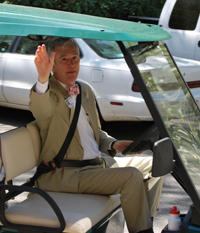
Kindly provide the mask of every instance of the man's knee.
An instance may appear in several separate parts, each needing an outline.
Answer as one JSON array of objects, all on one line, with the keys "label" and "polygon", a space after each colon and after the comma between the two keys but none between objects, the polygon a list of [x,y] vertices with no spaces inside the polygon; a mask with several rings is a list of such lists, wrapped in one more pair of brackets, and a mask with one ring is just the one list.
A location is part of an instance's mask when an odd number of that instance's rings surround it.
[{"label": "man's knee", "polygon": [[124,173],[126,174],[127,179],[132,179],[140,181],[144,182],[143,181],[143,176],[141,172],[136,168],[132,167],[125,167],[121,169],[124,169]]}]

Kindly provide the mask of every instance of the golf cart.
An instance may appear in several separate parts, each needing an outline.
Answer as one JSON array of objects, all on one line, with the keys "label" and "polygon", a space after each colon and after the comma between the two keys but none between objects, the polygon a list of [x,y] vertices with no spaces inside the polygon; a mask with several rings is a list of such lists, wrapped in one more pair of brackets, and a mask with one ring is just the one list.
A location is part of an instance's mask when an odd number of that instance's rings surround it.
[{"label": "golf cart", "polygon": [[[193,203],[187,215],[183,216],[180,230],[175,232],[200,232],[200,184],[199,180],[200,172],[200,158],[199,154],[200,140],[199,122],[200,118],[200,111],[187,85],[181,75],[169,51],[162,41],[170,38],[169,34],[156,25],[149,25],[84,15],[37,8],[12,5],[0,4],[0,35],[8,35],[27,36],[30,40],[34,40],[40,44],[59,36],[99,40],[105,40],[116,41],[124,56],[126,62],[154,120],[155,124],[134,141],[122,154],[126,155],[130,152],[153,150],[153,160],[152,175],[156,177],[171,173],[191,198]],[[26,126],[5,133],[0,136],[1,140],[0,150],[1,158],[0,211],[1,232],[96,232],[123,232],[124,221],[118,195],[107,196],[48,192],[32,187],[29,181],[20,186],[12,184],[12,180],[19,175],[32,169],[36,166],[41,147],[40,135],[36,123],[31,123]],[[5,208],[10,199],[23,192],[34,193],[25,200],[12,207]],[[168,232],[167,225],[163,232]]]}]

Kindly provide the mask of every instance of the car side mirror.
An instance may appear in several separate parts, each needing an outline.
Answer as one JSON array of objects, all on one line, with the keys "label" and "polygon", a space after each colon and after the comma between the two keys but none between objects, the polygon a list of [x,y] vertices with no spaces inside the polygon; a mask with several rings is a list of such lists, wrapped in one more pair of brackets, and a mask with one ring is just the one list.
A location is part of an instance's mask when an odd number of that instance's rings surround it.
[{"label": "car side mirror", "polygon": [[152,171],[152,175],[153,177],[157,177],[165,175],[171,172],[174,168],[175,164],[174,165],[173,154],[173,150],[172,143],[170,138],[164,138],[154,143],[153,150],[153,160]]}]

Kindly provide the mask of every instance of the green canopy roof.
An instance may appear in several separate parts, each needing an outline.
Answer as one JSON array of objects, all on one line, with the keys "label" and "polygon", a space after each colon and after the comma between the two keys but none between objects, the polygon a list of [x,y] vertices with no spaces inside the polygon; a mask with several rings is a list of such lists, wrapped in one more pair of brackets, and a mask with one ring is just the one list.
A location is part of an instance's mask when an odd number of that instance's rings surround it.
[{"label": "green canopy roof", "polygon": [[157,25],[148,25],[140,23],[136,23],[123,20],[118,20],[79,14],[60,11],[39,8],[22,6],[7,4],[0,4],[0,35],[14,35],[18,36],[37,35],[44,35],[68,37],[91,39],[111,40],[118,41],[152,41],[165,40],[171,38],[170,34],[169,34]]}]

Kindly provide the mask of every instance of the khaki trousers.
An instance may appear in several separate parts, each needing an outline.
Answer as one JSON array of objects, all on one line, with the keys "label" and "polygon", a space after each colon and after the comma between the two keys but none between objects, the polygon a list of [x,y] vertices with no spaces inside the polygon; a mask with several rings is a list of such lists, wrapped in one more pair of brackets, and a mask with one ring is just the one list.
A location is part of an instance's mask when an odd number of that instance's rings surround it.
[{"label": "khaki trousers", "polygon": [[58,168],[48,173],[43,174],[35,183],[35,186],[47,191],[78,193],[99,194],[106,195],[121,194],[121,203],[129,232],[133,233],[153,227],[150,217],[157,216],[158,211],[163,178],[151,178],[152,156],[146,155],[144,153],[138,156],[115,157],[115,161],[111,156],[101,155],[103,156],[101,164],[94,166],[89,166],[78,168],[69,168],[65,167],[58,169]]},{"label": "khaki trousers", "polygon": [[136,155],[128,157],[129,156],[123,157],[115,157],[115,159],[118,163],[119,166],[124,167],[134,167],[138,169],[142,173],[143,177],[146,194],[150,212],[151,213],[151,217],[157,216],[159,211],[159,207],[160,199],[161,194],[163,185],[163,177],[152,177],[152,172],[151,174],[152,168],[152,164],[153,160],[152,153],[153,152],[147,151],[139,155]]},{"label": "khaki trousers", "polygon": [[[117,167],[112,158],[110,158],[110,165],[106,157],[107,166],[111,168],[94,169],[82,170],[79,173],[79,186],[78,193],[98,194],[107,195],[121,194],[121,204],[129,232],[133,233],[148,229],[152,227],[151,217],[157,215],[159,203],[163,180],[162,178],[151,178],[151,172],[152,157],[146,157],[148,158],[140,157],[134,157],[129,159],[128,167]],[[137,169],[132,166],[138,166],[138,169]]]}]

